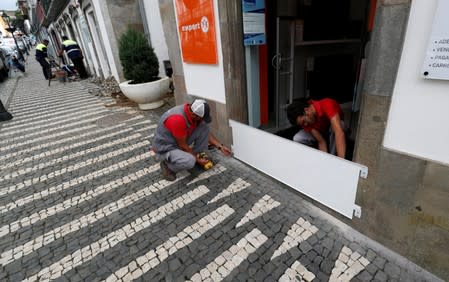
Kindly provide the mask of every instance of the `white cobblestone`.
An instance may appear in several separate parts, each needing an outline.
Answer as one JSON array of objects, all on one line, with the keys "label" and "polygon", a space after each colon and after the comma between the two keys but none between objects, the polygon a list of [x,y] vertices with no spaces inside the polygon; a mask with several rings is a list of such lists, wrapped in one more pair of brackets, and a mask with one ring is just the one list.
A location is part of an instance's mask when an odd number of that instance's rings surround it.
[{"label": "white cobblestone", "polygon": [[[125,227],[124,227],[111,233],[97,241],[98,243],[105,242],[105,241],[109,242],[109,248],[111,248],[118,244],[117,235],[118,234],[125,232]],[[192,191],[187,193],[188,197],[187,198],[192,201],[205,194],[210,191],[204,186],[200,186]],[[83,263],[85,263],[93,258],[90,244],[80,250],[83,258]],[[153,211],[148,214],[151,219],[151,224],[156,222],[163,218],[159,216],[159,209]],[[39,279],[41,272],[48,269],[53,270],[55,265],[60,264],[57,262],[52,265],[43,269],[38,273],[32,276],[30,279],[33,280]],[[143,229],[143,227],[141,227],[129,232],[128,236],[132,236]],[[72,265],[65,268],[61,274],[66,273],[78,265]],[[128,227],[132,225],[132,222],[126,226]],[[172,201],[176,201],[176,199]],[[69,255],[70,257],[73,255]]]},{"label": "white cobblestone", "polygon": [[268,195],[264,195],[251,209],[242,219],[239,223],[236,224],[236,228],[250,221],[279,206],[281,206],[279,202],[275,201]]},{"label": "white cobblestone", "polygon": [[[222,210],[231,210],[233,211],[229,206],[225,205],[223,205],[216,210],[209,214],[204,217],[197,222],[197,224],[201,226],[198,227],[208,227],[206,230],[205,229],[203,234],[214,227],[215,226],[211,226],[209,228],[206,222],[208,222],[210,218],[219,218],[220,222],[224,221],[227,217],[222,215],[221,209]],[[154,249],[156,249],[156,253],[167,253],[166,248],[166,244],[173,240],[168,239],[168,240],[159,246]],[[152,265],[152,267],[156,267],[157,265],[156,263],[152,264],[150,261],[150,265]],[[166,259],[166,257],[164,258],[160,258],[159,263]],[[179,233],[186,232],[185,228],[184,230]],[[149,252],[154,252],[154,250],[150,250]],[[135,261],[131,262],[127,267],[134,262]],[[201,277],[201,272],[199,272],[200,276],[198,277]],[[140,277],[132,277],[136,279]],[[143,257],[144,257],[148,254],[144,254]],[[173,237],[180,237],[177,235]],[[203,221],[203,224],[199,223]],[[143,271],[142,274],[144,274]]]}]

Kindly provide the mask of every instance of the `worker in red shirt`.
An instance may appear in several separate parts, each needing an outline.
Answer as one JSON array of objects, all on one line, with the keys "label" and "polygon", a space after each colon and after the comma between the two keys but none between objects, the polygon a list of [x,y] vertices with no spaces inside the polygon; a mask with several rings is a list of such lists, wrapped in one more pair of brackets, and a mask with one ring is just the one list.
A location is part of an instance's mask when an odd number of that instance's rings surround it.
[{"label": "worker in red shirt", "polygon": [[161,160],[161,171],[164,178],[169,181],[174,181],[176,178],[176,173],[183,170],[187,170],[193,168],[196,163],[203,166],[208,162],[199,155],[207,150],[209,144],[218,148],[224,155],[229,156],[231,153],[230,149],[225,146],[215,137],[210,132],[208,123],[211,123],[210,108],[205,100],[197,99],[191,104],[186,104],[174,107],[163,114],[161,117],[152,142],[152,149]]},{"label": "worker in red shirt", "polygon": [[[317,144],[318,149],[325,152],[329,152],[343,158],[345,157],[346,149],[346,143],[343,118],[343,113],[338,103],[332,99],[327,98],[320,100],[310,100],[306,102],[300,101],[291,105],[287,109],[287,114],[291,123],[298,125],[302,128],[293,138],[294,141],[310,146],[314,144]],[[327,139],[329,139],[329,143],[328,145]]]}]

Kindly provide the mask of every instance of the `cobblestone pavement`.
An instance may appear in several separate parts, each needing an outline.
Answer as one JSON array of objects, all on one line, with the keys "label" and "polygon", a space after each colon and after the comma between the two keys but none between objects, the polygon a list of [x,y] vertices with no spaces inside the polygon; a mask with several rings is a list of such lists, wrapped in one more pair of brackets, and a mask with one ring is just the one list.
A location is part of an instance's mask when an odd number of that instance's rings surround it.
[{"label": "cobblestone pavement", "polygon": [[174,183],[162,180],[159,165],[149,151],[149,141],[159,116],[170,104],[156,111],[143,112],[131,107],[105,107],[114,102],[111,98],[94,97],[86,91],[93,85],[86,81],[65,83],[53,81],[50,88],[44,80],[38,65],[30,60],[26,77],[15,76],[0,85],[1,96],[15,119],[0,124],[0,214],[0,281],[43,280],[100,281],[158,280],[177,281],[349,281],[438,281],[435,276],[367,238],[315,207],[281,184],[234,159],[221,157],[217,152],[211,152],[219,162],[214,168],[206,172],[195,170],[181,174]]}]

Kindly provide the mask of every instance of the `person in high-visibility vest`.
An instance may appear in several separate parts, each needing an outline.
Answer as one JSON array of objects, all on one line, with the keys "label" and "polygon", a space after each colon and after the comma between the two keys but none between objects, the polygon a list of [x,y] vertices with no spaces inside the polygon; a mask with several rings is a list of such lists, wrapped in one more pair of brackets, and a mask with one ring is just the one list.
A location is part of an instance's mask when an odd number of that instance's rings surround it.
[{"label": "person in high-visibility vest", "polygon": [[46,59],[47,57],[47,47],[49,43],[48,39],[44,39],[43,41],[36,46],[36,50],[35,57],[36,59],[40,64],[42,68],[45,79],[51,79],[51,69],[50,65]]},{"label": "person in high-visibility vest", "polygon": [[81,79],[85,79],[88,78],[88,75],[83,61],[84,57],[79,45],[75,41],[71,40],[69,40],[67,36],[62,36],[63,42],[62,41],[61,51],[59,52],[59,56],[62,57],[64,51],[66,51],[66,53],[73,63],[75,68],[80,76]]}]

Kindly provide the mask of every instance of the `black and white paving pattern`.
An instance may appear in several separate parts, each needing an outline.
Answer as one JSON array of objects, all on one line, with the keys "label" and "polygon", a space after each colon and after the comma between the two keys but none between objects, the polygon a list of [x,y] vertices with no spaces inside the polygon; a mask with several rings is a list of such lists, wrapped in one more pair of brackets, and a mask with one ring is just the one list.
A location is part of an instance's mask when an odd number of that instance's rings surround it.
[{"label": "black and white paving pattern", "polygon": [[161,177],[159,164],[149,150],[150,140],[160,115],[169,105],[157,111],[143,112],[133,107],[104,107],[114,102],[112,98],[99,98],[88,93],[89,81],[63,83],[55,80],[49,88],[37,64],[30,56],[26,76],[17,74],[0,84],[0,98],[14,117],[11,121],[0,123],[0,281],[161,281],[439,281],[436,277],[409,261],[365,237],[312,205],[283,185],[234,159],[221,157],[217,152],[211,152],[220,162],[210,171],[194,170],[179,174],[175,182],[167,182]]}]

